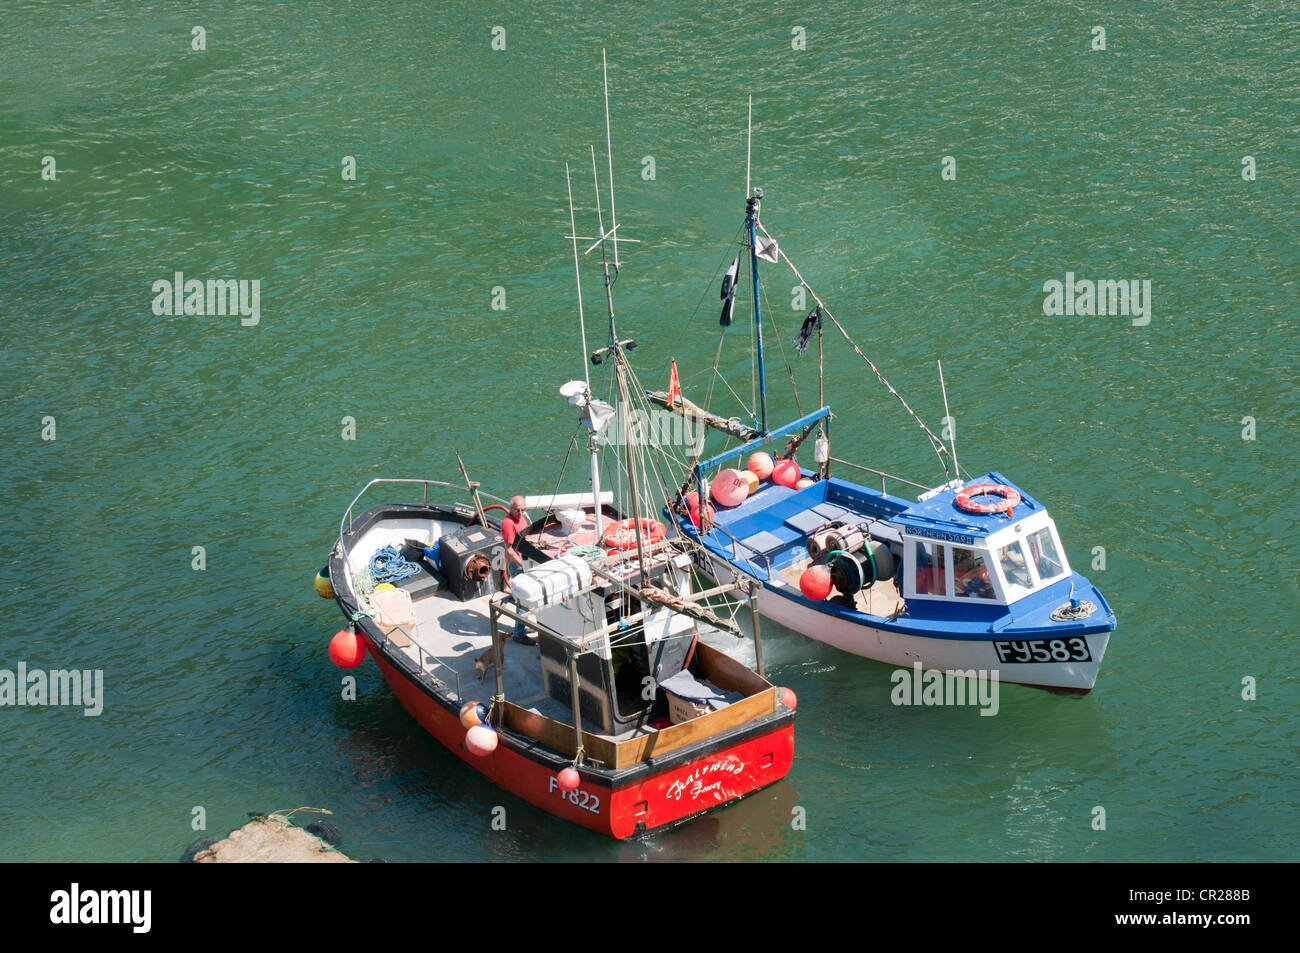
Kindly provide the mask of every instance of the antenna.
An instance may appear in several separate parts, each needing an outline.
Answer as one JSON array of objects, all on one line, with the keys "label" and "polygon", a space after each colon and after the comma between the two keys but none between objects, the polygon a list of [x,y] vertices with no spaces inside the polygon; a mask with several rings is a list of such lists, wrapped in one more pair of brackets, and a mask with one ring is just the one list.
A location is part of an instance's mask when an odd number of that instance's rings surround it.
[{"label": "antenna", "polygon": [[747,152],[745,197],[748,198],[750,194],[750,177],[752,142],[752,92],[748,98],[749,106],[748,111],[747,134]]},{"label": "antenna", "polygon": [[588,348],[585,333],[585,321],[584,317],[575,218],[569,165],[566,161],[566,183],[568,190],[568,194],[575,267],[575,274],[578,296],[578,306],[582,347],[584,378],[590,393],[590,378],[587,359]]},{"label": "antenna", "polygon": [[[602,47],[602,64],[604,87],[605,120],[606,124],[611,214],[611,228],[617,230],[617,222],[614,201],[614,191],[612,161],[612,147],[610,129],[607,64],[605,49]],[[614,252],[614,265],[617,272],[620,266],[618,250],[618,238],[616,230],[613,238]]]},{"label": "antenna", "polygon": [[938,360],[938,365],[944,402],[945,414],[951,432],[950,441],[950,449],[953,457],[955,476],[959,481],[961,477],[955,446],[955,437],[956,431],[955,422],[951,418],[942,368],[942,361]]},{"label": "antenna", "polygon": [[610,338],[611,346],[617,347],[617,337],[615,327],[614,309],[612,298],[612,285],[609,273],[609,263],[606,253],[606,240],[612,233],[606,233],[603,222],[603,212],[600,200],[600,193],[594,145],[590,145],[590,149],[593,169],[593,177],[597,206],[600,235],[599,244],[601,248],[605,287],[607,296],[607,306],[610,328]]}]

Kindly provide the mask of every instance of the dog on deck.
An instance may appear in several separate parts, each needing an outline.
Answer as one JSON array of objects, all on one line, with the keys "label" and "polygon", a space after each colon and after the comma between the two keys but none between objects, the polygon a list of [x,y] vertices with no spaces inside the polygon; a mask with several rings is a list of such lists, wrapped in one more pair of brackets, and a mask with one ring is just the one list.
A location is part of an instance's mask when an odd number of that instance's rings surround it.
[{"label": "dog on deck", "polygon": [[[477,680],[481,682],[485,679],[489,667],[495,664],[493,656],[494,655],[493,649],[491,646],[475,660],[475,672]],[[504,660],[504,643],[503,645],[503,662]]]},{"label": "dog on deck", "polygon": [[[490,645],[475,661],[475,674],[478,681],[483,681],[489,669],[495,664],[493,649]],[[528,646],[536,646],[539,638],[535,635],[513,635],[512,640]],[[502,638],[502,660],[504,664],[505,649],[507,640]]]}]

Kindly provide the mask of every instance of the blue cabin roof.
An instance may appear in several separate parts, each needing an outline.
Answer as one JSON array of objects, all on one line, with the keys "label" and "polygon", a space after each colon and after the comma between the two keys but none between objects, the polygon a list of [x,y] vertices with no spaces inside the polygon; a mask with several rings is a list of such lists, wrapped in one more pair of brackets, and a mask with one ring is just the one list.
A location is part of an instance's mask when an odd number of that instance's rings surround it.
[{"label": "blue cabin roof", "polygon": [[1022,517],[1041,512],[1045,509],[1041,504],[997,472],[989,472],[986,476],[967,481],[962,488],[984,483],[998,483],[1014,489],[1020,494],[1021,500],[1013,509],[1013,520],[1009,521],[1005,513],[983,514],[970,513],[958,508],[954,502],[959,489],[947,489],[930,499],[915,504],[893,517],[891,521],[902,526],[907,534],[958,543],[973,543],[1011,525]]}]

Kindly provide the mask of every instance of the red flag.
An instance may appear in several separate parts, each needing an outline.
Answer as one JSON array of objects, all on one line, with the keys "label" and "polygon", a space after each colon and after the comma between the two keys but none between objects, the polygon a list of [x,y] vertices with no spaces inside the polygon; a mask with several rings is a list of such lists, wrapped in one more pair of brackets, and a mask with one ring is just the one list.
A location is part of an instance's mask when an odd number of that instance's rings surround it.
[{"label": "red flag", "polygon": [[668,397],[668,409],[674,409],[677,401],[681,398],[681,391],[675,359],[672,361]]}]

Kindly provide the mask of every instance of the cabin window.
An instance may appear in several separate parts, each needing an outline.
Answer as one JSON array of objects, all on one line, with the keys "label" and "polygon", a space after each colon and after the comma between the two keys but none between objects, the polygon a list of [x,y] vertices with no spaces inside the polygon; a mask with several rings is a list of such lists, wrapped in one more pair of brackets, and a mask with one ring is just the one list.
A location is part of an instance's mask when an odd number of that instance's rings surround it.
[{"label": "cabin window", "polygon": [[995,599],[995,592],[986,562],[984,553],[970,549],[959,547],[953,547],[954,588],[956,597]]},{"label": "cabin window", "polygon": [[1009,601],[1013,601],[1032,591],[1034,586],[1027,559],[1021,541],[1015,540],[998,550],[997,558],[1005,583]]},{"label": "cabin window", "polygon": [[1027,536],[1026,541],[1038,575],[1044,583],[1064,574],[1065,568],[1054,539],[1051,527],[1047,526]]},{"label": "cabin window", "polygon": [[946,547],[941,545],[915,541],[915,590],[918,595],[946,595]]}]

